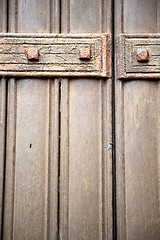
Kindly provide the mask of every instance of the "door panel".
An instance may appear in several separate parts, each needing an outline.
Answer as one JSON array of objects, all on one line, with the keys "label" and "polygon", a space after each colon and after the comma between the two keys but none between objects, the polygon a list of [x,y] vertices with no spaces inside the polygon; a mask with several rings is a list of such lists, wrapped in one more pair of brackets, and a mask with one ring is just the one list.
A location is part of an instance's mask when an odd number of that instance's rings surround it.
[{"label": "door panel", "polygon": [[[116,130],[117,176],[117,217],[118,239],[137,240],[152,239],[157,240],[160,238],[159,225],[159,192],[160,188],[159,181],[159,168],[160,164],[159,151],[160,147],[159,142],[160,137],[159,126],[159,113],[160,109],[159,100],[160,93],[159,88],[159,82],[157,79],[156,81],[148,79],[144,81],[134,79],[131,81],[125,81],[116,80],[116,90],[115,94],[116,98]],[[117,0],[116,3],[115,16],[116,38],[121,33],[142,33],[146,32],[155,33],[159,31],[158,26],[159,13],[158,12],[157,3],[159,6],[159,1],[137,1],[125,0],[121,2]]]},{"label": "door panel", "polygon": [[[150,239],[158,240],[160,236],[159,228],[160,176],[160,130],[159,123],[160,104],[159,79],[155,80],[147,79],[143,81],[139,79],[127,81],[118,79],[117,61],[112,75],[117,77],[113,85],[111,79],[80,78],[28,79],[9,78],[0,80],[0,223],[3,227],[3,240],[18,239],[35,239],[90,240],[115,239],[117,226],[117,240],[139,240]],[[160,1],[139,0],[80,0],[26,0],[0,0],[0,32],[31,33],[108,33],[113,37],[113,27],[115,30],[114,35],[118,43],[119,33],[155,33],[160,31]],[[116,141],[116,149],[112,150],[112,139]],[[118,57],[117,45],[115,47],[115,58]],[[115,159],[112,153],[116,154],[116,170],[114,165]],[[114,186],[116,180],[116,197]],[[112,134],[116,136],[116,140]]]},{"label": "door panel", "polygon": [[[25,239],[47,239],[47,221],[52,219],[51,227],[55,227],[54,235],[56,238],[56,217],[57,207],[55,191],[52,187],[57,186],[57,141],[57,123],[58,113],[56,105],[58,98],[56,91],[58,87],[57,81],[53,82],[48,80],[17,80],[11,79],[9,82],[8,123],[7,124],[8,128],[7,135],[7,156],[6,177],[5,220],[5,224],[4,239],[8,239],[13,238],[7,233],[12,233],[14,239],[22,238]],[[48,209],[54,214],[54,220],[52,216],[48,215]],[[53,147],[55,148],[53,153]]]},{"label": "door panel", "polygon": [[[61,177],[60,198],[61,202],[60,207],[60,238],[65,240],[70,239],[112,239],[112,194],[111,157],[112,151],[108,144],[112,142],[111,129],[111,79],[104,80],[100,79],[80,79],[62,79],[61,84],[61,164]],[[111,29],[110,21],[111,11],[111,1],[101,1],[97,0],[91,1],[79,1],[75,0],[67,1],[62,0],[62,33],[103,32],[109,33]]]},{"label": "door panel", "polygon": [[[6,168],[5,206],[4,227],[4,239],[57,239],[57,218],[58,178],[58,161],[59,123],[59,79],[8,79],[8,104],[7,127],[7,145]],[[55,20],[60,16],[55,16],[57,9],[54,9],[51,1],[38,1],[31,0],[29,1],[17,1],[10,1],[9,8],[9,30],[12,32],[50,32],[54,28]],[[50,9],[54,10],[51,13]]]}]

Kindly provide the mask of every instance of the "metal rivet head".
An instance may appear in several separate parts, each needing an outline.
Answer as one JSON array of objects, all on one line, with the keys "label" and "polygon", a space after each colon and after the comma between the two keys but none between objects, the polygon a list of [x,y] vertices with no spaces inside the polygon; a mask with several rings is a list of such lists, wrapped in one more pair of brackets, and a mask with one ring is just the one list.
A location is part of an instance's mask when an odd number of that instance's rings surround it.
[{"label": "metal rivet head", "polygon": [[80,51],[80,59],[84,59],[89,60],[91,58],[90,49],[91,48],[81,48]]},{"label": "metal rivet head", "polygon": [[149,59],[149,51],[146,49],[138,49],[137,52],[137,61],[140,62],[147,62]]},{"label": "metal rivet head", "polygon": [[39,58],[39,54],[38,49],[34,48],[29,48],[27,51],[27,56],[28,60],[38,60]]}]

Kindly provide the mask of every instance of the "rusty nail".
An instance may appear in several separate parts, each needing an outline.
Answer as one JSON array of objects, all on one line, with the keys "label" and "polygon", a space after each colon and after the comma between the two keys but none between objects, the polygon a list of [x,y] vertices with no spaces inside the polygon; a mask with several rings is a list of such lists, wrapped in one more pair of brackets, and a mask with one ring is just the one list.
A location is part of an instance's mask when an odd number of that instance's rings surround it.
[{"label": "rusty nail", "polygon": [[81,48],[80,51],[80,59],[88,59],[89,60],[91,58],[90,53],[90,48]]},{"label": "rusty nail", "polygon": [[30,48],[27,50],[27,54],[28,60],[38,60],[39,58],[39,53],[37,49],[35,48]]},{"label": "rusty nail", "polygon": [[145,62],[149,60],[149,51],[146,49],[138,49],[137,52],[137,61],[141,62]]}]

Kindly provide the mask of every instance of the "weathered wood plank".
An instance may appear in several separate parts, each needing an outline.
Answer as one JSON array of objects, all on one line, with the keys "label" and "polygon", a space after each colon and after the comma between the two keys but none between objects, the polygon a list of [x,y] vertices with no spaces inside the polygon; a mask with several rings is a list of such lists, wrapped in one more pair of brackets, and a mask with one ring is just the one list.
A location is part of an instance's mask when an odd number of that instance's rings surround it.
[{"label": "weathered wood plank", "polygon": [[[111,156],[112,151],[109,144],[112,140],[111,131],[111,79],[106,80],[84,79],[74,79],[70,80],[66,79],[62,79],[61,108],[61,165],[60,220],[60,238],[65,240],[70,239],[112,239],[112,203]],[[81,1],[75,0],[68,1],[62,0],[62,33],[103,32],[109,33],[111,29],[110,15],[111,15],[111,1]]]},{"label": "weathered wood plank", "polygon": [[[108,239],[109,232],[107,230],[102,224],[106,221],[106,224],[111,224],[108,211],[112,209],[109,203],[108,194],[111,182],[107,173],[109,170],[105,160],[112,153],[107,144],[107,142],[109,133],[107,131],[108,123],[104,120],[108,117],[107,106],[107,83],[104,82],[85,80],[85,85],[81,85],[82,79],[78,80],[77,79],[70,82],[65,94],[62,92],[62,97],[66,95],[68,96],[68,100],[64,106],[63,104],[64,100],[62,98],[62,116],[66,120],[62,120],[62,124],[66,125],[62,127],[62,149],[61,155],[62,159],[61,172],[61,188],[62,192],[61,197],[62,204],[61,231],[61,239],[95,239]],[[104,201],[108,201],[109,207],[105,208]],[[64,113],[64,112],[68,111],[68,119]],[[103,130],[106,129],[106,132],[102,132],[102,127],[103,125]],[[66,176],[64,179],[64,171]],[[66,134],[68,134],[68,140],[67,138]]]},{"label": "weathered wood plank", "polygon": [[6,32],[7,30],[7,1],[5,0],[0,0],[0,32]]},{"label": "weathered wood plank", "polygon": [[6,116],[6,78],[5,80],[4,78],[0,80],[0,124],[1,122],[0,127],[0,232],[1,234],[2,226],[2,221],[3,203],[3,198],[4,190],[3,192],[4,186],[4,173],[5,149],[5,134]]},{"label": "weathered wood plank", "polygon": [[[44,239],[56,239],[57,229],[57,180],[58,138],[58,91],[57,93],[58,82],[37,80],[19,80],[14,83],[15,89],[9,89],[9,99],[10,103],[8,113],[8,138],[7,148],[8,152],[7,156],[6,179],[5,218],[5,222],[4,239],[17,239],[23,237],[23,239],[33,238]],[[26,90],[30,89],[30,95]]]},{"label": "weathered wood plank", "polygon": [[[117,219],[118,239],[136,240],[137,239],[153,239],[158,240],[160,236],[158,215],[159,213],[159,172],[159,129],[159,82],[148,79],[145,81],[137,80],[128,82],[120,81],[117,78],[116,83],[116,137],[117,185]],[[157,26],[157,1],[137,1],[125,0],[121,2],[117,0],[115,7],[115,22],[116,30],[115,34],[117,38],[119,33],[140,33],[149,32],[153,33],[158,31]]]},{"label": "weathered wood plank", "polygon": [[157,2],[159,2],[155,0],[149,1],[151,0],[140,0],[142,1],[137,0],[131,1],[133,0],[123,0],[122,3],[124,5],[123,20],[124,32],[127,33],[145,33],[143,32],[149,33],[153,33],[157,31]]},{"label": "weathered wood plank", "polygon": [[[58,181],[58,165],[59,113],[59,79],[9,79],[8,100],[7,137],[6,181],[5,200],[4,233],[4,239],[57,239],[57,215]],[[50,32],[58,29],[55,25],[55,20],[59,22],[59,15],[54,15],[58,12],[58,6],[54,12],[54,3],[60,1],[38,1],[31,0],[29,1],[17,1],[10,1],[9,8],[9,30],[12,32]]]},{"label": "weathered wood plank", "polygon": [[159,33],[160,31],[160,1],[157,1],[157,33]]},{"label": "weathered wood plank", "polygon": [[[127,239],[148,239],[146,238],[158,240],[160,236],[158,218],[159,220],[159,184],[158,186],[159,178],[158,171],[159,159],[158,126],[159,121],[158,116],[159,107],[158,102],[159,95],[158,82],[141,82],[141,90],[139,90],[139,85],[137,81],[132,87],[127,83],[125,87],[125,91],[124,100],[125,104],[124,113],[124,120],[125,128],[124,132],[125,146],[125,178],[126,200],[126,225]],[[127,103],[131,102],[132,107]],[[134,96],[136,91],[136,98]]]},{"label": "weathered wood plank", "polygon": [[5,201],[4,222],[4,231],[3,238],[6,239],[12,239],[13,225],[13,221],[14,201],[14,181],[15,173],[14,169],[15,163],[15,145],[16,125],[16,110],[15,112],[16,106],[16,88],[15,79],[10,79],[8,86],[8,96],[7,117],[7,137],[6,152],[7,150],[6,157],[6,161],[5,190]]},{"label": "weathered wood plank", "polygon": [[[0,78],[0,235],[1,237],[2,225],[2,221],[3,203],[3,197],[4,191],[3,193],[4,181],[4,174],[5,148],[5,134],[6,116],[6,81],[3,77],[1,80]],[[7,11],[6,1],[4,0],[0,0],[0,32],[6,32],[7,30],[7,20],[6,9]]]}]

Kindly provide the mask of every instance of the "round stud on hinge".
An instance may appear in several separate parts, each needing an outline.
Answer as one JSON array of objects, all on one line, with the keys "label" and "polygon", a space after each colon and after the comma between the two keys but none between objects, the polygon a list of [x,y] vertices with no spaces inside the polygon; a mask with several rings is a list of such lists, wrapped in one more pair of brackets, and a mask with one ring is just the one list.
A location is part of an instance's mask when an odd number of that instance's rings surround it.
[{"label": "round stud on hinge", "polygon": [[28,60],[34,60],[32,61],[37,60],[39,59],[39,53],[38,49],[34,48],[29,48],[27,51],[27,56]]},{"label": "round stud on hinge", "polygon": [[146,49],[138,49],[137,52],[137,61],[140,62],[148,62],[149,60],[149,51]]}]

